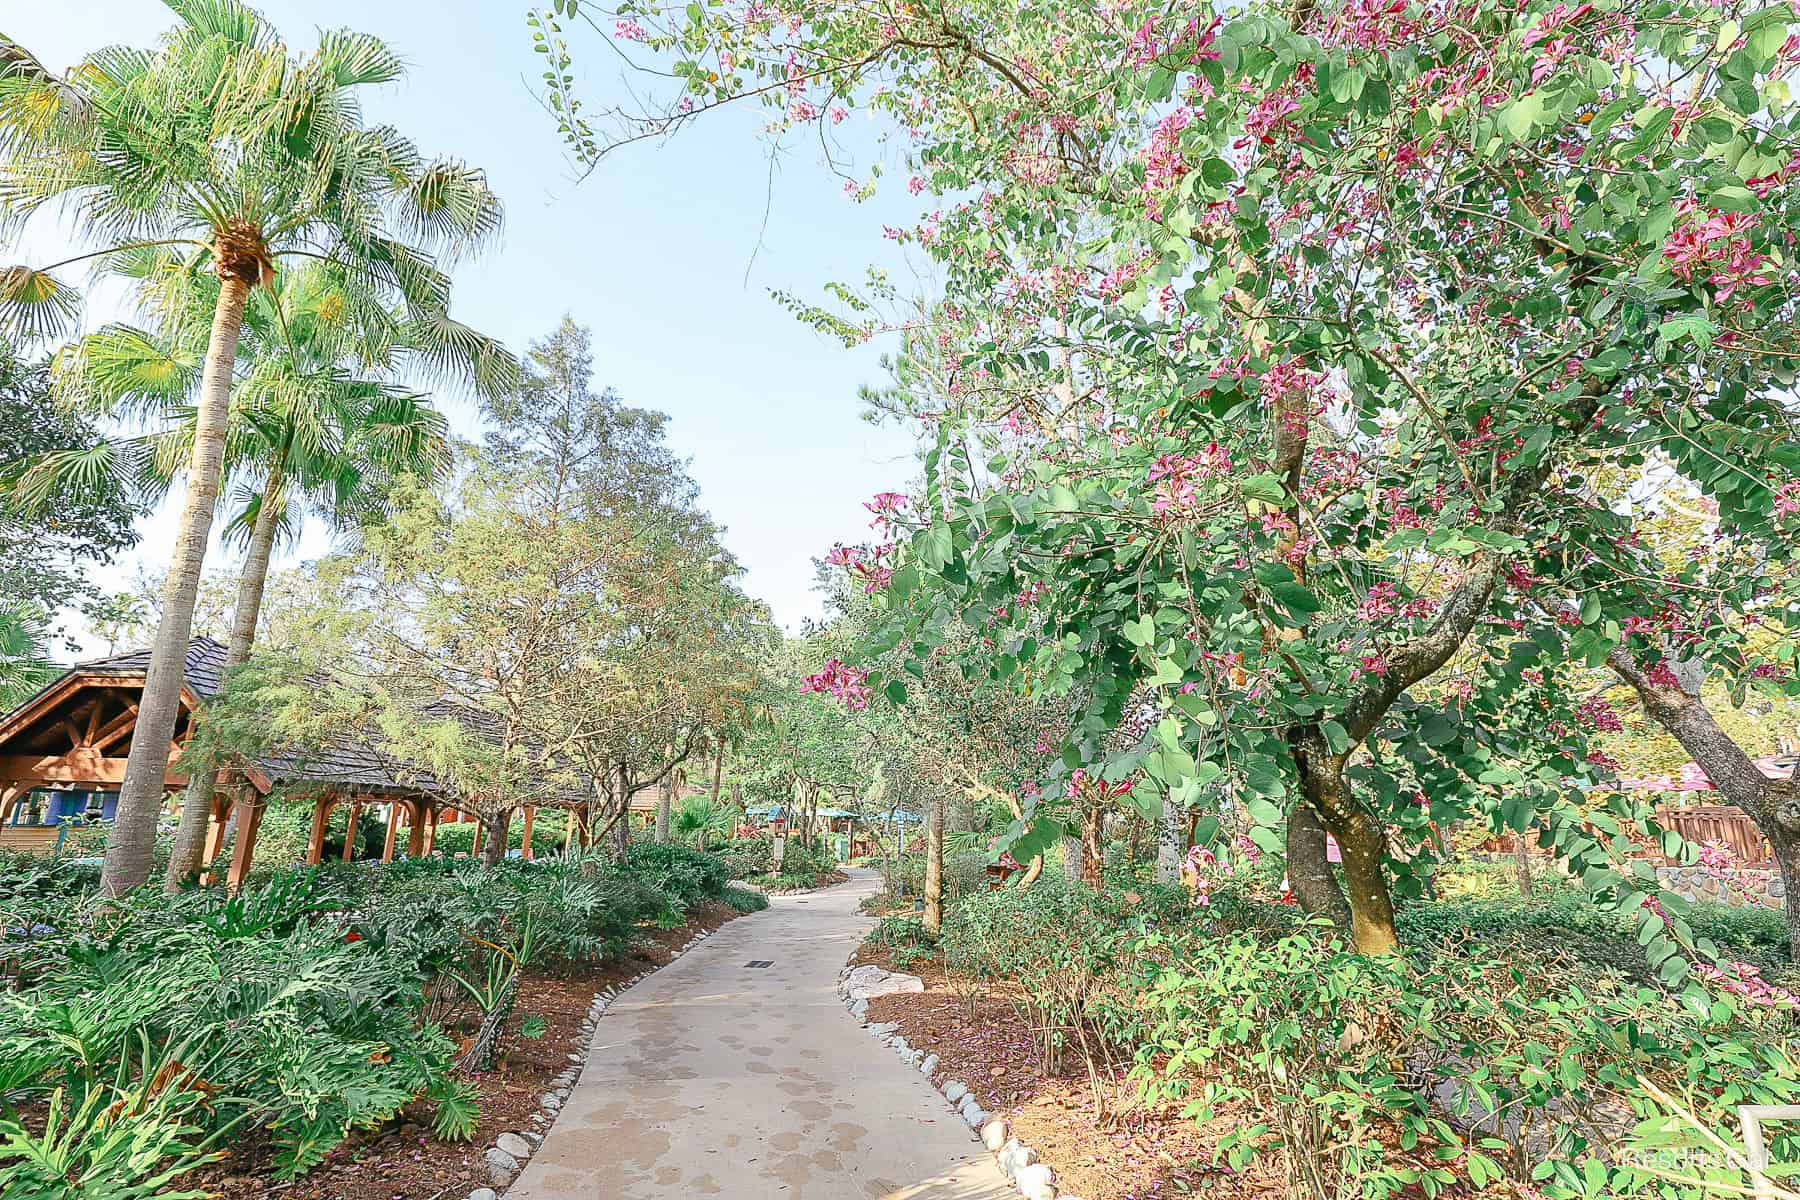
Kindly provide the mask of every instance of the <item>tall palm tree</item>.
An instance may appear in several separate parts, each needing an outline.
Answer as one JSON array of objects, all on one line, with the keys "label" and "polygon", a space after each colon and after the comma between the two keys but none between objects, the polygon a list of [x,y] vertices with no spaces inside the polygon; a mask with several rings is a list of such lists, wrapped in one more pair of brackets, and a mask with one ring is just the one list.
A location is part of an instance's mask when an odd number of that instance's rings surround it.
[{"label": "tall palm tree", "polygon": [[185,500],[102,882],[103,894],[116,895],[140,885],[149,875],[196,596],[218,491],[237,346],[247,302],[285,257],[309,258],[424,321],[446,311],[449,285],[432,254],[467,250],[498,233],[502,212],[482,173],[453,160],[429,161],[393,128],[362,123],[357,90],[401,77],[400,60],[378,38],[347,31],[325,32],[312,54],[293,55],[260,15],[236,0],[165,0],[180,22],[151,50],[114,46],[92,54],[64,77],[55,76],[15,43],[0,38],[0,215],[15,224],[52,205],[75,216],[98,249],[41,269],[18,265],[0,268],[0,330],[38,339],[63,334],[78,312],[76,294],[52,272],[75,262],[149,248],[181,248],[190,264],[210,270],[220,281],[202,365]]},{"label": "tall palm tree", "polygon": [[[485,395],[514,385],[517,363],[501,345],[453,323],[456,336],[446,343],[444,321],[421,325],[398,313],[387,323],[350,320],[350,313],[368,298],[347,294],[344,280],[311,263],[281,272],[272,287],[255,292],[246,307],[221,472],[232,487],[226,538],[242,542],[245,552],[224,663],[227,672],[249,658],[273,550],[278,539],[297,532],[309,512],[350,533],[383,510],[400,477],[434,479],[451,461],[443,416],[417,394],[396,385],[393,376],[425,374]],[[101,476],[120,478],[152,500],[168,489],[193,440],[195,410],[188,400],[204,350],[205,326],[170,310],[178,301],[189,313],[211,309],[216,282],[186,277],[183,265],[155,251],[130,263],[146,308],[169,317],[153,331],[122,324],[107,326],[67,347],[57,358],[56,383],[63,400],[113,417],[134,416],[156,427],[149,434],[46,455],[21,475],[13,490],[23,503],[64,483],[93,484]],[[192,776],[166,878],[172,890],[198,871],[212,795],[228,784],[225,771]]]}]

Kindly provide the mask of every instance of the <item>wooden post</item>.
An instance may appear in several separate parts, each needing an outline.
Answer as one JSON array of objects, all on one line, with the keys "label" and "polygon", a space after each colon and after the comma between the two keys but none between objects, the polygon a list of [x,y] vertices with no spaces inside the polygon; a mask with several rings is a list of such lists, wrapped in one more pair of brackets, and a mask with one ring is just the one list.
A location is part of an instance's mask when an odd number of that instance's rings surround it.
[{"label": "wooden post", "polygon": [[394,853],[400,808],[399,803],[391,798],[388,802],[387,826],[382,857],[383,864],[392,862]]},{"label": "wooden post", "polygon": [[360,798],[351,801],[349,806],[345,838],[341,858],[345,863],[353,860],[356,838],[356,827],[362,805]]},{"label": "wooden post", "polygon": [[425,851],[426,817],[427,801],[415,799],[409,802],[407,811],[409,834],[407,848],[408,858],[422,857]]},{"label": "wooden post", "polygon": [[531,860],[533,856],[532,849],[532,836],[535,812],[535,805],[527,805],[523,807],[522,856],[524,860]]},{"label": "wooden post", "polygon": [[471,856],[479,859],[483,842],[483,835],[486,829],[486,821],[477,821],[477,827],[473,833],[472,841]]},{"label": "wooden post", "polygon": [[316,797],[309,836],[309,842],[306,860],[307,865],[318,865],[322,862],[323,846],[332,799],[329,794],[323,793]]},{"label": "wooden post", "polygon": [[425,847],[424,852],[428,855],[435,852],[435,840],[440,814],[434,805],[427,808],[427,817]]},{"label": "wooden post", "polygon": [[256,839],[265,804],[251,789],[246,788],[236,803],[237,836],[227,879],[228,889],[234,893],[239,890],[248,876],[253,861]]},{"label": "wooden post", "polygon": [[216,872],[230,825],[234,801],[232,796],[222,791],[215,790],[209,805],[208,825],[203,843],[198,884],[203,887],[211,886],[220,879]]},{"label": "wooden post", "polygon": [[0,790],[0,825],[5,825],[10,821],[13,810],[19,797],[25,794],[27,786],[23,784],[14,784]]}]

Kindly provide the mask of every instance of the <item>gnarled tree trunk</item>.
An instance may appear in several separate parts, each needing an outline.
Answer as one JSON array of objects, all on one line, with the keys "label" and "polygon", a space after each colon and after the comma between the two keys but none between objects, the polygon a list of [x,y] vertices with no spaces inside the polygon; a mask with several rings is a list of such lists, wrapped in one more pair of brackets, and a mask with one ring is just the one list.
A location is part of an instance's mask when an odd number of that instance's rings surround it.
[{"label": "gnarled tree trunk", "polygon": [[1651,680],[1622,645],[1610,654],[1607,665],[1633,688],[1647,712],[1672,734],[1728,801],[1748,814],[1771,844],[1784,885],[1784,906],[1792,958],[1800,963],[1800,783],[1769,778],[1719,724],[1698,694],[1697,680],[1692,691]]},{"label": "gnarled tree trunk", "polygon": [[221,282],[200,389],[194,443],[189,463],[187,490],[174,550],[162,594],[162,610],[136,720],[114,826],[110,835],[100,886],[103,896],[116,897],[143,884],[151,872],[159,811],[162,807],[173,736],[178,718],[195,605],[217,499],[234,366],[244,308],[252,285],[260,278],[260,261],[244,265],[236,255],[218,254]]},{"label": "gnarled tree trunk", "polygon": [[944,849],[946,801],[940,790],[934,792],[928,803],[923,925],[928,932],[935,934],[941,929],[943,917],[944,883]]}]

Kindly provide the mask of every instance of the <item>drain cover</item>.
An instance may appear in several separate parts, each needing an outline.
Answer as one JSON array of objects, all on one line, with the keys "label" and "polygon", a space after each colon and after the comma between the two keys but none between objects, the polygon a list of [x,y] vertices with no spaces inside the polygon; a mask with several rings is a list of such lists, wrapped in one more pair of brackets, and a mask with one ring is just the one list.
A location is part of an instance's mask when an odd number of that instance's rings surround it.
[{"label": "drain cover", "polygon": [[751,960],[744,965],[748,968],[768,968],[772,966],[772,960]]}]

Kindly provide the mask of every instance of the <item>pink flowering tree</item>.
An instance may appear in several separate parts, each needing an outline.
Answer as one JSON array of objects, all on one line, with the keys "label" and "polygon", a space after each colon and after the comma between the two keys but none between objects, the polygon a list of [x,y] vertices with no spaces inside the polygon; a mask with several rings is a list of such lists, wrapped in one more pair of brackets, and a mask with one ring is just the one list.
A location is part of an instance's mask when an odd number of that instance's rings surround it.
[{"label": "pink flowering tree", "polygon": [[[1132,0],[1057,8],[974,2],[889,7],[796,0],[715,6],[620,4],[630,52],[656,58],[684,87],[657,113],[623,113],[595,154],[741,100],[768,104],[774,128],[824,122],[842,106],[871,108],[892,127],[931,206],[918,225],[891,234],[934,259],[945,288],[926,334],[958,362],[946,400],[918,412],[929,447],[920,502],[895,511],[881,594],[899,628],[893,644],[932,650],[932,629],[949,615],[985,632],[965,667],[1027,690],[1080,697],[1081,711],[1009,848],[1021,859],[1062,832],[1072,773],[1127,780],[1146,811],[1197,804],[1202,788],[1225,785],[1246,805],[1259,846],[1285,855],[1300,902],[1342,924],[1366,952],[1394,947],[1393,896],[1415,890],[1442,823],[1471,817],[1538,833],[1602,899],[1637,907],[1652,960],[1674,981],[1689,971],[1680,905],[1641,906],[1649,869],[1623,860],[1629,832],[1661,838],[1646,809],[1616,792],[1603,806],[1569,675],[1618,655],[1654,672],[1671,649],[1624,630],[1651,597],[1683,612],[1681,656],[1748,686],[1792,687],[1793,636],[1759,657],[1740,634],[1747,619],[1792,630],[1800,441],[1795,441],[1794,178],[1800,159],[1787,78],[1800,53],[1786,6],[1744,13],[1701,2],[1256,4],[1226,19]],[[1630,480],[1675,479],[1713,504],[1725,564],[1701,581],[1637,554],[1634,512],[1595,481],[1606,471]],[[882,331],[862,300],[824,320],[853,339]],[[1342,874],[1326,866],[1326,834],[1342,849]],[[1141,738],[1118,739],[1150,704]]]}]

